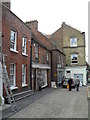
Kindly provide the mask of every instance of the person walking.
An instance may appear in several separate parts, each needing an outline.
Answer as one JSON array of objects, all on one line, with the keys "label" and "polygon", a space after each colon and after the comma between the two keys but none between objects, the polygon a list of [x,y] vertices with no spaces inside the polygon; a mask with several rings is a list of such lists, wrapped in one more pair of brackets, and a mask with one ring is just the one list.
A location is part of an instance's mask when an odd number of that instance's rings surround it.
[{"label": "person walking", "polygon": [[72,79],[71,77],[68,81],[69,87],[69,91],[73,90],[72,89],[71,87],[72,83]]},{"label": "person walking", "polygon": [[80,81],[78,75],[75,81],[76,89],[78,92],[79,90]]}]

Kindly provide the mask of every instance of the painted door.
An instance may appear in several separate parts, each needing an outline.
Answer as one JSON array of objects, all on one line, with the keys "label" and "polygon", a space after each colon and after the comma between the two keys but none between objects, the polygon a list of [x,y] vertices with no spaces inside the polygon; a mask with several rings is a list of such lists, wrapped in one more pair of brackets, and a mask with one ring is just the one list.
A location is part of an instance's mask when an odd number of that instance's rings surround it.
[{"label": "painted door", "polygon": [[57,74],[57,84],[60,84],[62,80],[63,75],[62,72],[63,71],[58,71]]}]

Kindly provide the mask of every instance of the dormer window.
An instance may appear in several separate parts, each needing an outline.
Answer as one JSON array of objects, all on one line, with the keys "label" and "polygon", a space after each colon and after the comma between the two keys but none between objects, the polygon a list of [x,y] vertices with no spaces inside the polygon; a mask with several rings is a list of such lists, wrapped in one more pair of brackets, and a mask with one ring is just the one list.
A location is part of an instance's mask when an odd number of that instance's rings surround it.
[{"label": "dormer window", "polygon": [[77,47],[77,38],[73,37],[71,38],[70,39],[70,46],[73,47]]}]

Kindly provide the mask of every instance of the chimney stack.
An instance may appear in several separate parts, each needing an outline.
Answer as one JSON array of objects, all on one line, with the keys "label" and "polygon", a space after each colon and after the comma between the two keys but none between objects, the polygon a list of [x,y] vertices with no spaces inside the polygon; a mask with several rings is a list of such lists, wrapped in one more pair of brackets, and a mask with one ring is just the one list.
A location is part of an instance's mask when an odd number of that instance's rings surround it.
[{"label": "chimney stack", "polygon": [[11,1],[9,0],[3,0],[2,3],[2,4],[8,8],[9,10],[11,7]]},{"label": "chimney stack", "polygon": [[32,31],[38,31],[38,21],[36,20],[32,20],[34,21],[30,21],[26,22],[26,25],[32,29]]}]

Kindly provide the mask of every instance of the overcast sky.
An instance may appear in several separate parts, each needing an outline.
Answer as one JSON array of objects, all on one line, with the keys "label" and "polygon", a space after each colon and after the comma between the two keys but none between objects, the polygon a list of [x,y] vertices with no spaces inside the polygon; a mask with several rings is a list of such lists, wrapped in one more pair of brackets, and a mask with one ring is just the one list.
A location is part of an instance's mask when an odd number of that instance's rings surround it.
[{"label": "overcast sky", "polygon": [[38,20],[38,27],[39,31],[40,31],[46,34],[51,34],[59,28],[61,27],[62,22],[67,22],[65,23],[81,31],[86,33],[86,40],[88,40],[88,1],[90,0],[11,0],[11,9],[19,18],[25,22],[27,21],[34,20]]}]

